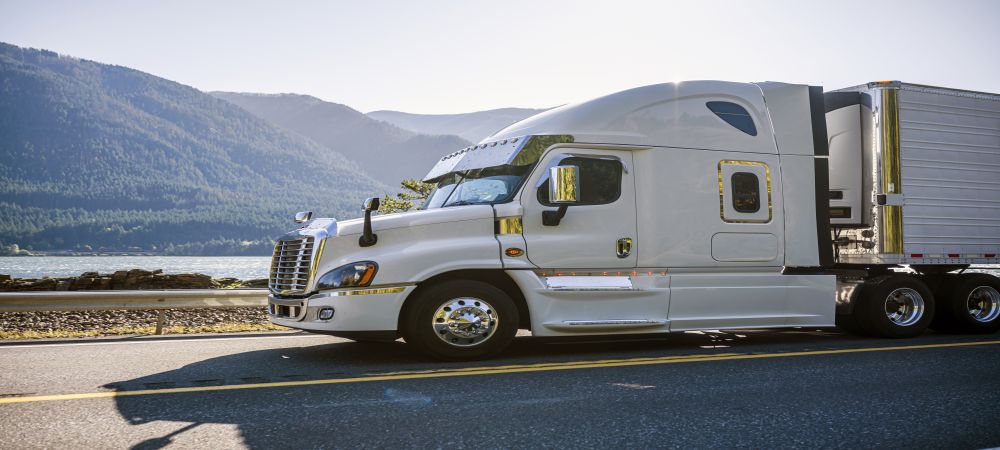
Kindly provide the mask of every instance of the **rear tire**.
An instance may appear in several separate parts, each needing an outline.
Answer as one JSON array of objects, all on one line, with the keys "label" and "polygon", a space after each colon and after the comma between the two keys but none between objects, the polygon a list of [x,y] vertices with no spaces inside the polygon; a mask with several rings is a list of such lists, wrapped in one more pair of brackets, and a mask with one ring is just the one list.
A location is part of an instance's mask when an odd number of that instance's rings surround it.
[{"label": "rear tire", "polygon": [[432,286],[418,295],[404,312],[402,331],[405,341],[419,351],[433,358],[452,361],[464,361],[488,358],[501,352],[513,341],[518,328],[518,310],[513,300],[499,288],[483,282],[468,280],[455,280]]},{"label": "rear tire", "polygon": [[859,329],[865,334],[873,336],[891,338],[907,338],[919,335],[926,330],[934,315],[934,295],[924,282],[914,276],[902,274],[894,274],[882,279],[867,281],[863,287],[853,314]]},{"label": "rear tire", "polygon": [[935,324],[935,328],[941,331],[956,333],[981,334],[996,332],[1000,327],[1000,278],[988,274],[976,273],[958,275],[952,282],[948,284],[947,294],[942,296],[938,313],[941,317]]}]

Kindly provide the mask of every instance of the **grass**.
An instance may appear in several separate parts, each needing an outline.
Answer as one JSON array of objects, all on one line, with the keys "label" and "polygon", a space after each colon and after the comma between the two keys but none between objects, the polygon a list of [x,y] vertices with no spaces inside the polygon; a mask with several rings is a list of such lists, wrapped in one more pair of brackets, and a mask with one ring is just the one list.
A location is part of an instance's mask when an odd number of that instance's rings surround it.
[{"label": "grass", "polygon": [[[23,339],[70,338],[96,337],[101,336],[138,335],[155,335],[155,326],[147,326],[145,327],[116,327],[105,329],[81,330],[16,331],[12,332],[0,331],[0,340]],[[288,330],[288,328],[272,324],[221,323],[217,324],[191,327],[185,326],[165,326],[162,334],[228,333],[245,332],[278,331]]]}]

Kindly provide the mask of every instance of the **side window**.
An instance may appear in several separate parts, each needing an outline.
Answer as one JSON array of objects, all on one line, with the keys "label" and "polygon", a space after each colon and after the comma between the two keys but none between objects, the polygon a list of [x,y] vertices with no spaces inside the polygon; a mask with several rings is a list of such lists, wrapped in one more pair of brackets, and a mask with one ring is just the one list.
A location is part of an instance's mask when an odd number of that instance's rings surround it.
[{"label": "side window", "polygon": [[757,136],[757,131],[753,119],[747,110],[741,106],[735,103],[719,101],[706,102],[706,106],[721,119],[730,125],[751,136]]},{"label": "side window", "polygon": [[[621,162],[617,160],[582,157],[570,157],[561,161],[559,165],[574,165],[580,168],[580,205],[595,205],[612,203],[620,197],[623,168]],[[548,202],[549,181],[547,179],[538,189],[536,194],[539,202],[546,206],[558,206]]]},{"label": "side window", "polygon": [[718,167],[719,199],[721,220],[728,223],[769,223],[772,218],[772,204],[770,172],[769,167],[764,162],[750,161],[723,160],[719,162]]},{"label": "side window", "polygon": [[733,207],[736,212],[743,213],[754,213],[759,211],[760,207],[760,202],[759,179],[755,174],[748,172],[734,172],[731,177],[732,189],[733,193],[732,200]]}]

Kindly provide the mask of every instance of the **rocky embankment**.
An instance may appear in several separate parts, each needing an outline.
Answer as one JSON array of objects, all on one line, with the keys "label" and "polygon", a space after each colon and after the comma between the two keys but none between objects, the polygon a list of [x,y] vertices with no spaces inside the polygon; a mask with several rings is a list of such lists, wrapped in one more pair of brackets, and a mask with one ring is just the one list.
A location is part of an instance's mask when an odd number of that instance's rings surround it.
[{"label": "rocky embankment", "polygon": [[172,289],[207,289],[230,288],[267,288],[267,279],[240,280],[235,278],[213,278],[207,275],[194,273],[176,274],[165,274],[160,270],[149,271],[140,269],[130,269],[107,274],[101,274],[97,272],[87,272],[75,277],[13,278],[8,275],[0,274],[0,292],[37,291],[121,290]]},{"label": "rocky embankment", "polygon": [[[89,272],[73,277],[26,279],[0,275],[0,292],[111,290],[267,288],[267,279],[242,280],[231,278],[215,278],[202,274],[165,274],[160,270],[151,271],[134,269],[106,274]],[[69,311],[0,313],[0,339],[13,339],[39,337],[66,337],[120,334],[151,334],[159,312],[144,310],[114,310],[109,311]],[[256,308],[238,308],[166,310],[166,332],[260,331],[277,328],[270,324],[264,307]]]}]

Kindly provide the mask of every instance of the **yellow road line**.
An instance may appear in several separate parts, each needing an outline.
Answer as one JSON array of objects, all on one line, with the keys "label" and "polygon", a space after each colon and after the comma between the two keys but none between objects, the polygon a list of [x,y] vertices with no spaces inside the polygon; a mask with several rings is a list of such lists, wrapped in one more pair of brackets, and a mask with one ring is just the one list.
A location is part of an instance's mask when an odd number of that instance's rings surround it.
[{"label": "yellow road line", "polygon": [[115,391],[0,398],[0,404],[22,403],[82,399],[121,397],[181,393],[204,392],[320,385],[451,377],[580,369],[717,361],[827,355],[887,351],[964,347],[1000,344],[1000,340],[969,342],[825,350],[753,354],[728,353],[724,354],[704,354],[572,362],[478,367],[392,373],[348,378],[326,379],[213,386],[173,388],[125,391]]}]

